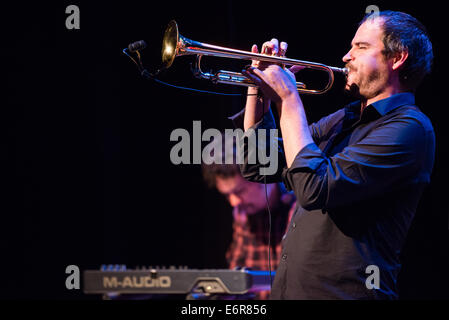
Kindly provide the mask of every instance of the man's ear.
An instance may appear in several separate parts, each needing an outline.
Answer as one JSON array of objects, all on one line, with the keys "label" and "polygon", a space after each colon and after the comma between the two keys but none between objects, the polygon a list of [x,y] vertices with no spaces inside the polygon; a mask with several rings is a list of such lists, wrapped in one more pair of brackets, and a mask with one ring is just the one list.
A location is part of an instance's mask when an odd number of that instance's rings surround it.
[{"label": "man's ear", "polygon": [[392,59],[392,69],[394,70],[398,70],[405,62],[408,57],[408,52],[409,51],[405,50],[395,54]]}]

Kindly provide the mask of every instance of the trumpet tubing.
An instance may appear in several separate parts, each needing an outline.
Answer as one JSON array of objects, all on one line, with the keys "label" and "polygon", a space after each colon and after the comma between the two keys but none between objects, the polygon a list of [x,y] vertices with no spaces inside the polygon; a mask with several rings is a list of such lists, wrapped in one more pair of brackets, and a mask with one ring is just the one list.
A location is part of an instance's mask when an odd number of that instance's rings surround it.
[{"label": "trumpet tubing", "polygon": [[241,73],[229,71],[221,70],[216,73],[209,73],[201,71],[201,60],[202,56],[210,56],[246,60],[255,60],[287,65],[298,65],[307,68],[326,72],[328,75],[328,81],[325,87],[321,89],[308,89],[304,83],[300,82],[296,83],[298,92],[309,94],[322,94],[328,91],[332,87],[334,80],[334,72],[347,74],[347,69],[328,66],[324,64],[282,57],[272,56],[224,47],[203,43],[189,39],[179,34],[177,23],[173,20],[169,22],[164,34],[162,46],[162,64],[163,68],[169,68],[176,57],[186,55],[196,55],[195,67],[193,68],[193,72],[196,77],[213,81],[215,83],[221,83],[244,86],[256,86],[256,84]]}]

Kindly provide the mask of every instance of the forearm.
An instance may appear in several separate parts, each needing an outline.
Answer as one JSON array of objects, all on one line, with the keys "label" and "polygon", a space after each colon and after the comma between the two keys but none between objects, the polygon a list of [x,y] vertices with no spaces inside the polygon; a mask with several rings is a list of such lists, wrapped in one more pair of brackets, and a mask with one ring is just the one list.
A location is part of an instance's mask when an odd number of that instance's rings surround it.
[{"label": "forearm", "polygon": [[244,121],[244,130],[246,131],[259,121],[260,121],[264,114],[268,111],[269,107],[269,101],[261,97],[257,96],[258,91],[258,87],[248,87],[248,94],[245,108]]},{"label": "forearm", "polygon": [[296,156],[301,149],[307,145],[314,142],[310,132],[302,102],[298,94],[294,94],[283,101],[278,109],[280,116],[280,126],[282,134],[287,167],[291,166]]}]

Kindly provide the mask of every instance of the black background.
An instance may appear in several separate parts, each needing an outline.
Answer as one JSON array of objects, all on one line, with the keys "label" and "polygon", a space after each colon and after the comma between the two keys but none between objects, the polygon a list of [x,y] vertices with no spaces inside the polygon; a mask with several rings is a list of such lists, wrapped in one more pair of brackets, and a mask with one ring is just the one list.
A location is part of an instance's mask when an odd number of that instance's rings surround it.
[{"label": "black background", "polygon": [[[227,117],[243,108],[245,98],[202,94],[170,88],[141,78],[134,65],[121,51],[131,42],[143,39],[149,44],[143,53],[143,63],[152,71],[159,64],[161,38],[168,21],[175,18],[183,35],[194,40],[244,50],[275,37],[289,43],[288,57],[339,66],[367,6],[373,3],[278,2],[264,3],[231,1],[209,2],[150,2],[124,1],[120,3],[100,2],[62,1],[58,4],[19,3],[2,8],[2,97],[0,121],[3,165],[1,179],[3,187],[1,205],[1,297],[6,298],[94,299],[78,290],[65,289],[65,267],[75,263],[81,270],[96,269],[102,264],[169,266],[188,266],[192,268],[225,268],[224,252],[231,239],[231,208],[218,193],[204,186],[199,165],[174,166],[170,161],[170,133],[178,127],[192,132],[193,120],[201,120],[202,130],[233,128]],[[401,299],[448,298],[448,207],[446,198],[448,127],[445,123],[446,105],[443,100],[446,88],[446,21],[443,6],[428,2],[374,3],[382,10],[398,10],[412,14],[428,28],[434,48],[434,70],[416,93],[417,104],[431,119],[435,129],[437,141],[436,161],[431,184],[424,194],[402,255],[403,268],[399,281]],[[180,57],[159,79],[175,84],[230,93],[245,93],[244,88],[214,84],[193,78],[188,67],[193,57]],[[351,99],[342,94],[343,79],[337,75],[334,88],[325,96],[303,96],[309,123],[340,108]],[[78,5],[81,13],[80,30],[67,30],[65,8],[71,4]],[[230,62],[206,57],[205,62],[211,69],[232,68],[237,71],[248,62]]]}]

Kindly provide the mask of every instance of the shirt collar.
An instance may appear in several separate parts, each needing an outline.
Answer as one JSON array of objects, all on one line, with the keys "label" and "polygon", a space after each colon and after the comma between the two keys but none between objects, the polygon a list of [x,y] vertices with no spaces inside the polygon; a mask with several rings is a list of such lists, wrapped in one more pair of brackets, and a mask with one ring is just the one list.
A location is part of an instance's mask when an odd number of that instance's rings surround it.
[{"label": "shirt collar", "polygon": [[[409,92],[404,92],[402,93],[395,94],[389,97],[375,102],[367,106],[367,108],[371,107],[370,109],[374,108],[382,117],[391,111],[401,106],[406,105],[415,105],[415,97],[413,93]],[[360,114],[361,101],[357,101],[350,103],[347,107],[347,111],[354,113]]]},{"label": "shirt collar", "polygon": [[407,92],[395,94],[389,97],[375,102],[371,104],[378,112],[382,116],[399,107],[405,105],[415,105],[415,98],[413,93]]}]

